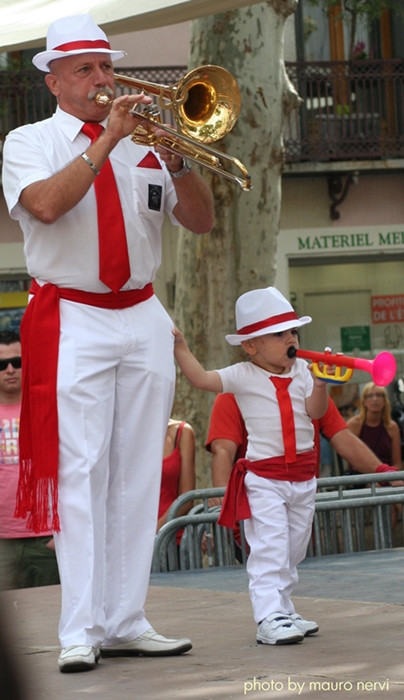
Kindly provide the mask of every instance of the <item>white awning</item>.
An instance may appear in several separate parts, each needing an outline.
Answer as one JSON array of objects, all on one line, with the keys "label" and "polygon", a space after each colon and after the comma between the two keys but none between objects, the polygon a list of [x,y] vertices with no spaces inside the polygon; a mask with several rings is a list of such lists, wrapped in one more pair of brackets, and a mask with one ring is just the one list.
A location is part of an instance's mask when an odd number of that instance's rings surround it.
[{"label": "white awning", "polygon": [[89,13],[108,35],[119,34],[174,24],[209,15],[255,4],[255,0],[0,0],[0,52],[45,46],[47,29],[54,20],[69,15]]}]

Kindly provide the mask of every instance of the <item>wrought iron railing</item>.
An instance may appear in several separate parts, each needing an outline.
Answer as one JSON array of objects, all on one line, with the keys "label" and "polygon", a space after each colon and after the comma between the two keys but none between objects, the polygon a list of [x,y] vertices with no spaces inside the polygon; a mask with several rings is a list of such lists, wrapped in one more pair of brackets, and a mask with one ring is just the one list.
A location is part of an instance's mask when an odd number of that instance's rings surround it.
[{"label": "wrought iron railing", "polygon": [[[324,62],[286,63],[287,72],[303,101],[300,109],[292,112],[287,121],[284,134],[286,162],[397,158],[404,156],[404,63],[401,59],[393,60],[359,60],[348,62]],[[0,70],[0,146],[9,131],[21,125],[34,122],[51,116],[57,103],[45,84],[43,75],[36,70]],[[165,66],[167,67],[117,68],[118,73],[159,84],[172,85],[187,73],[186,66]],[[164,109],[161,120],[172,124],[172,113]],[[116,85],[116,95],[121,94],[129,89]]]},{"label": "wrought iron railing", "polygon": [[301,107],[289,116],[284,134],[286,162],[395,158],[404,156],[404,62],[400,59],[390,60],[358,60],[354,61],[290,63],[286,64],[288,75],[303,101]]}]

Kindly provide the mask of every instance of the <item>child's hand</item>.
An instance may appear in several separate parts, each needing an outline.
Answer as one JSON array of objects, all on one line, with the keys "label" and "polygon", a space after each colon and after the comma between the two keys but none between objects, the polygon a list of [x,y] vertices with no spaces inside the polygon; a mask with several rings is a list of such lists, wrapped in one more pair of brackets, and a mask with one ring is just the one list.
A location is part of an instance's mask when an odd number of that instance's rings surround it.
[{"label": "child's hand", "polygon": [[171,330],[174,337],[174,356],[181,370],[191,384],[196,387],[208,391],[218,393],[223,391],[223,385],[219,374],[215,371],[211,371],[207,372],[200,364],[190,350],[185,339],[179,329],[175,327]]},{"label": "child's hand", "polygon": [[172,333],[174,337],[174,356],[179,363],[180,361],[180,357],[189,352],[189,348],[183,335],[180,330],[176,327],[172,328]]},{"label": "child's hand", "polygon": [[[312,374],[314,385],[318,387],[321,387],[327,384],[327,380],[315,376],[313,370],[313,365],[311,362],[308,366],[308,368]],[[321,372],[325,372],[331,378],[335,373],[335,365],[326,365],[322,363],[318,365]]]},{"label": "child's hand", "polygon": [[179,343],[184,342],[184,338],[182,334],[178,328],[176,327],[175,326],[172,330],[172,333],[174,337],[174,341],[176,344]]},{"label": "child's hand", "polygon": [[313,380],[314,386],[321,388],[326,387],[327,385],[327,381],[323,379],[319,378],[314,375],[313,376]]}]

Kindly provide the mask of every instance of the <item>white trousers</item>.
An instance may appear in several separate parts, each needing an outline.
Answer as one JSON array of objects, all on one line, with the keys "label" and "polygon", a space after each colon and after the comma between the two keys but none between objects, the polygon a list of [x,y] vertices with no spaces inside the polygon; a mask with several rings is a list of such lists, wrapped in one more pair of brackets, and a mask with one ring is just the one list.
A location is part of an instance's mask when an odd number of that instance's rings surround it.
[{"label": "white trousers", "polygon": [[77,644],[100,645],[132,640],[150,627],[143,610],[148,586],[157,519],[164,437],[172,405],[175,382],[172,327],[173,323],[156,297],[124,310],[102,309],[61,300],[61,332],[58,371],[58,405],[60,446],[59,469],[59,510],[61,531],[54,536],[61,580],[62,604],[59,634],[62,647]]},{"label": "white trousers", "polygon": [[262,478],[249,471],[246,475],[245,484],[252,515],[245,523],[245,534],[250,547],[250,552],[247,562],[247,570],[249,578],[249,590],[255,621],[259,623],[270,614],[276,612],[291,614],[295,611],[291,598],[293,590],[298,581],[297,566],[305,557],[308,543],[310,538],[314,513],[316,486],[316,478],[302,482],[292,482]]}]

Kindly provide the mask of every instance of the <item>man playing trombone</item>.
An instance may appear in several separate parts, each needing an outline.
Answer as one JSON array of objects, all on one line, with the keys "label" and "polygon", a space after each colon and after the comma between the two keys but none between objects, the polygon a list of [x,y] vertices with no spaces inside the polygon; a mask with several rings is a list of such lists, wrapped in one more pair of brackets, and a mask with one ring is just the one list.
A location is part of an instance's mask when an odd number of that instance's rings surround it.
[{"label": "man playing trombone", "polygon": [[129,135],[142,118],[129,113],[136,105],[152,102],[145,94],[120,96],[110,104],[98,104],[94,98],[99,91],[114,94],[113,61],[123,57],[125,52],[112,50],[105,35],[88,14],[59,19],[49,27],[46,50],[33,57],[34,65],[46,73],[45,81],[59,103],[53,118],[19,128],[8,135],[4,150],[3,186],[11,217],[19,221],[24,234],[27,268],[33,279],[32,296],[22,324],[24,397],[21,420],[21,456],[23,465],[16,514],[29,514],[32,527],[38,531],[46,520],[50,507],[62,588],[62,605],[59,633],[62,649],[58,666],[63,673],[93,669],[100,656],[180,654],[192,648],[189,639],[167,639],[155,632],[142,611],[147,591],[156,524],[164,437],[173,399],[174,381],[172,322],[153,293],[152,283],[161,260],[161,229],[165,210],[173,222],[197,233],[209,232],[213,224],[212,195],[203,180],[182,158],[157,145],[157,155],[146,146],[132,144]]}]

